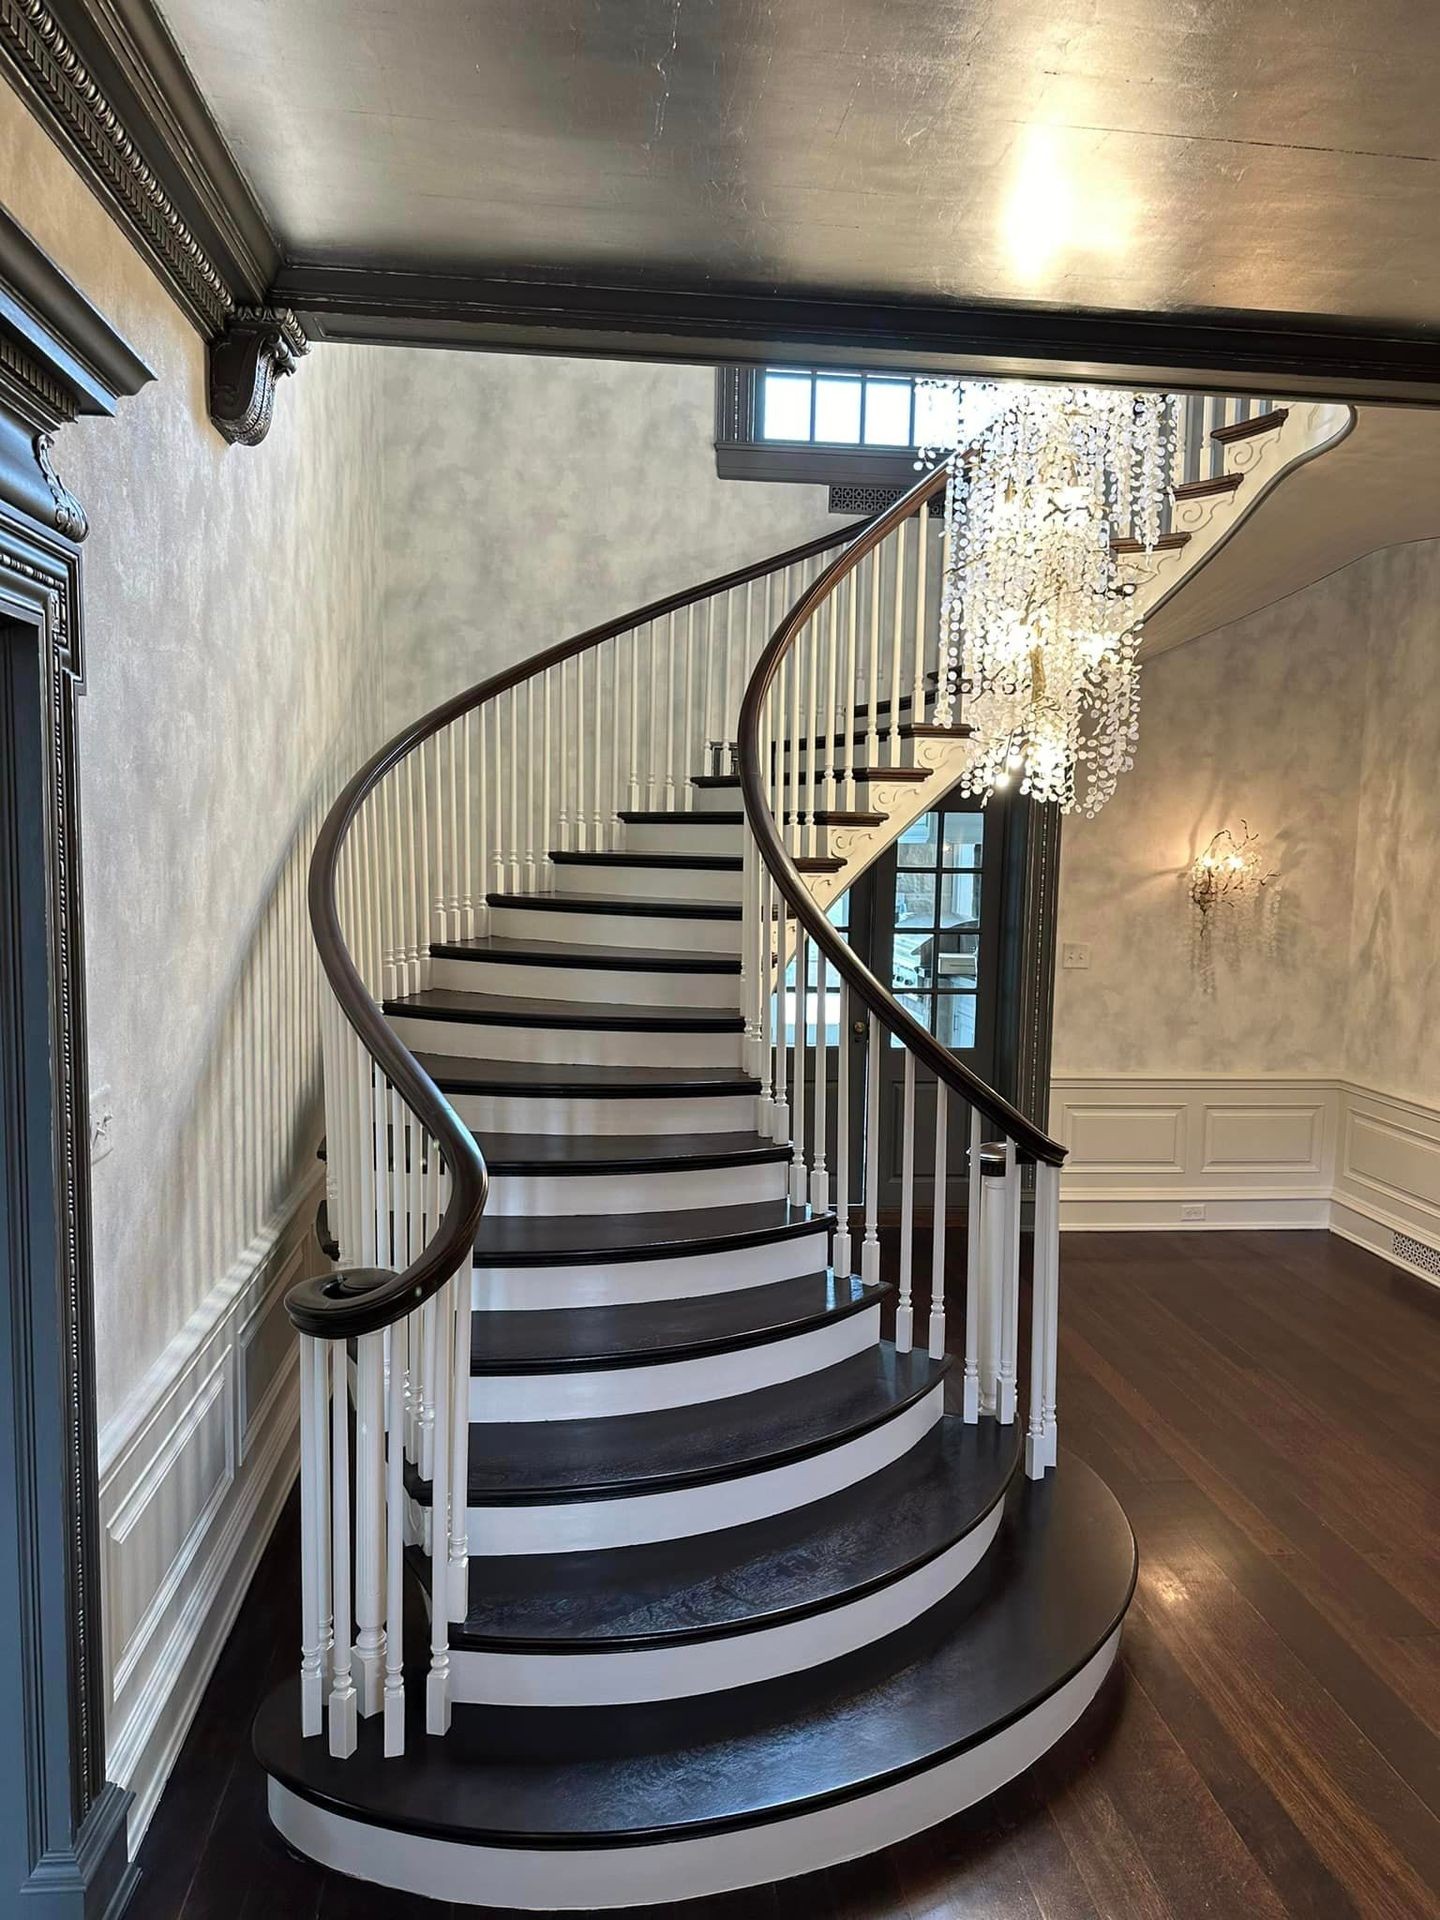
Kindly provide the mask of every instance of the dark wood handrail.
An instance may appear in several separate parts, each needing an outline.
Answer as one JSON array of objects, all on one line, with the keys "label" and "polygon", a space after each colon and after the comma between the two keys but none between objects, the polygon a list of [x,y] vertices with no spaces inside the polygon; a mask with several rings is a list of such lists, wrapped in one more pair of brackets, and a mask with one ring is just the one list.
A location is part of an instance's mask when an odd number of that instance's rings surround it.
[{"label": "dark wood handrail", "polygon": [[299,1282],[286,1296],[286,1312],[300,1331],[323,1338],[346,1339],[374,1332],[413,1311],[470,1262],[488,1192],[488,1173],[480,1148],[447,1099],[383,1017],[346,948],[336,898],[338,867],[346,834],[364,802],[385,776],[429,737],[525,681],[624,632],[846,544],[872,523],[861,519],[775,555],[679,591],[572,636],[451,698],[411,723],[376,752],[350,780],[321,825],[309,868],[308,903],[312,932],[326,978],[345,1017],[369,1055],[437,1143],[451,1180],[448,1202],[433,1239],[402,1274],[389,1269],[349,1269]]},{"label": "dark wood handrail", "polygon": [[858,563],[923,504],[945,488],[948,473],[943,466],[927,474],[895,504],[872,520],[800,597],[763,651],[744,693],[738,727],[739,772],[744,807],[762,859],[779,890],[828,963],[845,980],[870,1012],[952,1091],[968,1101],[1014,1141],[1020,1155],[1055,1166],[1063,1164],[1067,1149],[1047,1136],[1006,1099],[953,1057],[898,1001],[831,926],[788,853],[771,811],[760,754],[759,735],[763,704],[788,649],[807,622]]}]

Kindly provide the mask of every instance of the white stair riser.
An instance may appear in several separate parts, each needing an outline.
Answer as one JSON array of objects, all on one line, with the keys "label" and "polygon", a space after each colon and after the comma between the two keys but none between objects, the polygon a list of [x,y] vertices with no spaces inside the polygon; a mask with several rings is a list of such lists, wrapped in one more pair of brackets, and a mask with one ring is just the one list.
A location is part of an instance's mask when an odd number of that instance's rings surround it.
[{"label": "white stair riser", "polygon": [[482,1423],[545,1421],[598,1417],[617,1417],[683,1406],[697,1406],[794,1380],[865,1352],[879,1340],[879,1304],[787,1337],[722,1352],[662,1363],[540,1373],[488,1374],[471,1377],[469,1401],[471,1421]]},{"label": "white stair riser", "polygon": [[615,968],[569,968],[469,961],[434,957],[428,981],[432,988],[551,1000],[564,999],[578,1003],[734,1010],[739,1004],[740,982],[738,974],[632,970]]},{"label": "white stair riser", "polygon": [[713,812],[730,813],[743,808],[740,787],[736,785],[723,787],[701,787],[696,785],[693,789],[693,810],[698,813]]},{"label": "white stair riser", "polygon": [[986,1797],[1037,1761],[1081,1718],[1112,1666],[1121,1640],[1119,1628],[1070,1680],[995,1734],[933,1767],[817,1810],[679,1841],[611,1848],[522,1849],[471,1844],[371,1826],[303,1799],[272,1778],[268,1784],[270,1818],[282,1836],[309,1858],[353,1877],[463,1905],[505,1906],[540,1912],[629,1908],[718,1894],[813,1872],[879,1851],[926,1829]]},{"label": "white stair riser", "polygon": [[693,900],[711,902],[740,902],[743,876],[739,870],[680,867],[635,867],[608,862],[602,867],[559,864],[554,869],[554,891],[561,895],[602,893],[632,900]]},{"label": "white stair riser", "polygon": [[682,1095],[652,1098],[462,1093],[447,1096],[465,1124],[478,1132],[531,1133],[554,1135],[669,1135],[754,1131],[756,1122],[756,1095],[750,1094],[723,1095]]},{"label": "white stair riser", "polygon": [[475,1266],[471,1299],[476,1310],[508,1311],[637,1304],[697,1297],[800,1277],[826,1270],[829,1257],[829,1230],[821,1225],[813,1230],[754,1245],[699,1253],[681,1249],[674,1254],[641,1260],[510,1267]]},{"label": "white stair riser", "polygon": [[658,1171],[581,1174],[492,1174],[487,1210],[496,1216],[541,1218],[571,1215],[623,1215],[749,1204],[785,1199],[789,1163],[775,1162]]},{"label": "white stair riser", "polygon": [[471,1558],[489,1555],[595,1551],[694,1536],[793,1511],[851,1486],[906,1455],[943,1415],[943,1382],[939,1382],[917,1402],[864,1434],[796,1461],[661,1492],[608,1499],[468,1507],[468,1533]]},{"label": "white stair riser", "polygon": [[743,1035],[739,1032],[641,1031],[515,1025],[438,1019],[416,1014],[391,1015],[391,1026],[409,1049],[475,1059],[525,1061],[562,1064],[658,1066],[669,1065],[739,1067]]},{"label": "white stair riser", "polygon": [[699,812],[675,816],[676,820],[665,822],[628,823],[623,826],[625,851],[640,853],[741,855],[745,830],[743,824],[724,821],[709,821]]},{"label": "white stair riser", "polygon": [[582,1655],[489,1653],[456,1648],[451,1655],[453,1698],[462,1704],[518,1706],[608,1706],[706,1695],[816,1668],[899,1632],[958,1588],[980,1563],[997,1533],[1004,1508],[998,1503],[976,1526],[944,1552],[875,1593],[783,1625],[699,1641],[672,1648]]},{"label": "white stair riser", "polygon": [[601,911],[555,912],[534,908],[508,906],[491,909],[490,932],[508,938],[557,940],[590,945],[643,949],[650,946],[669,952],[696,952],[736,955],[740,952],[742,930],[740,919],[619,914]]}]

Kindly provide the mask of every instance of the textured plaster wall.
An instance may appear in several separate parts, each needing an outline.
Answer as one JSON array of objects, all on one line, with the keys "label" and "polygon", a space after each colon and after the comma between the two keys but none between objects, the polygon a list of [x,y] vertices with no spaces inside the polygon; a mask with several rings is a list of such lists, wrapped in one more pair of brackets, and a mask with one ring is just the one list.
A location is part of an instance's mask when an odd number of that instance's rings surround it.
[{"label": "textured plaster wall", "polygon": [[385,408],[387,719],[394,727],[503,665],[653,598],[840,526],[820,488],[718,480],[713,447],[714,373],[708,368],[384,349]]},{"label": "textured plaster wall", "polygon": [[310,1165],[315,1138],[314,971],[298,887],[318,808],[378,728],[381,615],[379,367],[362,350],[326,349],[283,386],[271,434],[260,449],[228,449],[205,418],[203,345],[164,288],[7,86],[0,86],[0,177],[7,206],[131,342],[158,377],[112,421],[83,421],[62,432],[56,461],[92,520],[84,560],[87,690],[80,712],[91,1080],[114,1104],[113,1150],[93,1170],[99,1414],[106,1422]]},{"label": "textured plaster wall", "polygon": [[[1161,656],[1144,669],[1138,765],[1095,821],[1066,821],[1062,854],[1059,940],[1091,945],[1092,968],[1058,972],[1054,1064],[1056,1076],[1201,1073],[1345,1075],[1388,1092],[1440,1101],[1440,971],[1435,960],[1433,904],[1440,886],[1440,814],[1433,774],[1440,757],[1440,542],[1380,551],[1242,621]],[[1258,907],[1221,912],[1202,941],[1187,890],[1188,867],[1215,830],[1244,818],[1260,835],[1277,880]]]}]

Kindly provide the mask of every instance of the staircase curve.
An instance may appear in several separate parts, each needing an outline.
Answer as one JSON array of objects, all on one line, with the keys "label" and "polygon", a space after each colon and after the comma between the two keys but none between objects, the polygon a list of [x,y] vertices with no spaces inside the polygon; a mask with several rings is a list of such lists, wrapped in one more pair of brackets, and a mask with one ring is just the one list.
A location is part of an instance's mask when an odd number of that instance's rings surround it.
[{"label": "staircase curve", "polygon": [[[930,474],[883,515],[593,628],[455,698],[400,733],[356,774],[323,825],[312,862],[309,910],[330,997],[324,1023],[328,1217],[340,1264],[287,1296],[300,1343],[302,1547],[300,1670],[262,1703],[253,1732],[275,1826],[297,1850],[340,1872],[454,1903],[539,1910],[637,1906],[789,1877],[888,1845],[983,1796],[1039,1757],[1084,1711],[1113,1663],[1136,1569],[1129,1525],[1107,1489],[1056,1443],[1060,1146],[918,1024],[836,935],[825,907],[960,771],[968,735],[937,656],[943,474]],[[1134,557],[1140,593],[1157,600],[1273,480],[1343,427],[1343,408],[1274,411],[1209,398],[1189,403],[1173,530],[1161,553]],[[881,1046],[902,1049],[900,1218],[878,1207]],[[948,1193],[967,1192],[962,1259],[931,1193],[937,1167]],[[933,1117],[919,1127],[917,1089],[934,1080]]]}]

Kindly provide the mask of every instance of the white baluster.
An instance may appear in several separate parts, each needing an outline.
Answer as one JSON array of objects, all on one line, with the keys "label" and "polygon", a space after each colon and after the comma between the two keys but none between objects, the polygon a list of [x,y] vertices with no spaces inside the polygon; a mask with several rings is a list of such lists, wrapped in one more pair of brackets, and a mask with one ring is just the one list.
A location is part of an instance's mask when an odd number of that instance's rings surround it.
[{"label": "white baluster", "polygon": [[586,690],[589,651],[583,651],[576,656],[576,689],[574,734],[575,794],[574,818],[576,851],[590,850],[590,840],[586,812],[586,738],[591,709]]},{"label": "white baluster", "polygon": [[[867,726],[866,731],[866,765],[872,769],[880,767],[879,728],[879,712],[881,681],[880,627],[881,619],[881,550],[878,546],[869,557],[870,601],[869,605],[868,662],[866,681]],[[852,797],[851,804],[856,806],[859,802]]]},{"label": "white baluster", "polygon": [[603,850],[607,841],[606,806],[604,796],[604,769],[601,743],[603,738],[602,719],[606,678],[613,678],[614,641],[605,641],[594,649],[594,697],[587,717],[594,730],[591,769],[591,811],[592,845],[595,850]]},{"label": "white baluster", "polygon": [[936,1079],[936,1096],[932,1222],[932,1253],[929,1320],[928,1325],[928,1351],[932,1359],[941,1359],[945,1351],[945,1317],[946,1245],[948,1202],[948,1091],[944,1083]]},{"label": "white baluster", "polygon": [[857,690],[860,667],[858,622],[861,576],[859,563],[847,580],[846,654],[841,679],[841,731],[844,756],[840,763],[842,777],[837,796],[838,806],[843,810],[854,810],[856,804],[854,770],[858,755],[856,737],[859,731]]},{"label": "white baluster", "polygon": [[541,862],[540,883],[545,892],[553,892],[555,887],[555,865],[548,855],[551,849],[558,850],[561,844],[556,821],[555,787],[558,753],[553,729],[552,708],[554,669],[547,669],[542,676],[542,766],[541,843],[548,856]]},{"label": "white baluster", "polygon": [[[825,776],[822,806],[826,811],[838,808],[839,783],[838,772],[844,765],[846,729],[841,726],[839,672],[841,644],[841,602],[845,582],[836,582],[828,596],[827,643],[825,647],[824,676],[821,687],[822,747],[828,742],[828,750],[824,751]],[[811,852],[822,852],[821,837],[818,833]]]},{"label": "white baluster", "polygon": [[909,1352],[913,1345],[913,1264],[915,1153],[915,1056],[908,1046],[904,1049],[902,1107],[902,1134],[901,1209],[899,1259],[899,1285],[896,1320],[895,1343],[898,1352]]},{"label": "white baluster", "polygon": [[1025,1471],[1030,1478],[1041,1478],[1057,1459],[1056,1381],[1058,1336],[1059,1230],[1059,1169],[1046,1163],[1036,1163],[1033,1257],[1032,1347]]},{"label": "white baluster", "polygon": [[447,779],[447,809],[446,818],[448,886],[447,895],[447,936],[451,941],[463,939],[465,931],[464,908],[464,885],[461,872],[463,845],[462,810],[460,784],[460,741],[461,723],[452,723],[437,740],[437,752],[442,745]]},{"label": "white baluster", "polygon": [[911,722],[917,724],[925,718],[925,660],[929,634],[927,613],[930,504],[928,498],[921,502],[917,519],[917,546],[915,580],[915,619],[913,637],[911,708]]},{"label": "white baluster", "polygon": [[351,1555],[350,1511],[348,1353],[344,1341],[329,1341],[332,1375],[330,1412],[332,1440],[331,1487],[333,1636],[329,1706],[329,1751],[333,1757],[348,1758],[358,1745],[357,1696],[352,1674]]},{"label": "white baluster", "polygon": [[478,717],[472,708],[459,721],[462,745],[462,848],[463,882],[462,889],[463,937],[470,940],[475,936],[478,918],[482,915],[481,903],[477,899],[474,836],[474,810],[476,769],[474,747]]},{"label": "white baluster", "polygon": [[681,722],[682,751],[686,756],[686,765],[682,770],[685,809],[693,810],[695,802],[695,790],[691,782],[694,773],[704,771],[702,757],[693,751],[694,717],[696,711],[694,700],[695,606],[692,601],[685,609],[684,689]]},{"label": "white baluster", "polygon": [[850,1216],[850,1053],[853,1042],[850,1029],[851,1005],[849,985],[842,980],[839,984],[837,1046],[836,1151],[837,1168],[836,1181],[837,1226],[832,1246],[832,1266],[837,1277],[848,1278],[853,1272],[853,1252]]},{"label": "white baluster", "polygon": [[1021,1216],[1021,1182],[1014,1141],[1007,1140],[1005,1147],[1004,1198],[1004,1221],[1005,1239],[998,1305],[998,1346],[996,1404],[997,1418],[1004,1424],[1014,1424],[1017,1405],[1017,1369]]},{"label": "white baluster", "polygon": [[[558,666],[558,724],[559,730],[558,753],[558,844],[561,849],[568,851],[572,849],[572,829],[570,803],[570,788],[573,759],[573,744],[570,723],[569,660],[562,660]],[[638,788],[634,804],[638,805]],[[632,733],[632,753],[634,745]]]},{"label": "white baluster", "polygon": [[629,775],[627,785],[627,811],[641,811],[641,750],[639,726],[639,692],[642,678],[640,635],[645,629],[634,629],[625,636],[630,670],[628,676],[628,735]]},{"label": "white baluster", "polygon": [[452,1491],[447,1586],[449,1621],[464,1622],[469,1605],[468,1502],[465,1492],[468,1483],[469,1391],[471,1368],[472,1278],[470,1269],[464,1268],[449,1288],[453,1318],[450,1438],[451,1456],[449,1483]]},{"label": "white baluster", "polygon": [[966,1316],[963,1385],[963,1420],[972,1424],[978,1421],[980,1400],[979,1363],[979,1314],[983,1258],[982,1247],[982,1124],[979,1108],[971,1107],[969,1134],[966,1281]]},{"label": "white baluster", "polygon": [[1000,1295],[1006,1243],[1006,1214],[1004,1180],[1005,1150],[1000,1143],[985,1143],[981,1149],[981,1252],[978,1292],[978,1333],[979,1407],[981,1414],[996,1414],[998,1391]]},{"label": "white baluster", "polygon": [[878,1231],[879,1155],[880,1128],[879,1121],[881,1027],[873,1011],[868,1017],[866,1076],[865,1233],[861,1251],[860,1277],[866,1285],[877,1285],[880,1277],[880,1247]]},{"label": "white baluster", "polygon": [[814,1161],[810,1178],[810,1203],[815,1212],[828,1212],[830,1205],[830,1187],[827,1162],[828,1084],[828,970],[822,948],[817,941],[814,946],[817,973],[815,1021],[816,1034],[812,1052],[814,1079],[813,1123]]},{"label": "white baluster", "polygon": [[904,591],[907,531],[912,522],[908,519],[899,523],[893,535],[893,590],[890,644],[890,709],[887,716],[888,756],[890,765],[899,765],[901,757],[901,699],[904,620]]},{"label": "white baluster", "polygon": [[410,1317],[392,1326],[388,1388],[388,1436],[385,1469],[385,1604],[386,1622],[383,1715],[383,1749],[386,1757],[396,1757],[405,1751],[405,1705],[403,1663],[404,1534],[407,1499],[403,1480]]},{"label": "white baluster", "polygon": [[384,1335],[378,1331],[362,1336],[357,1342],[355,1418],[355,1537],[356,1621],[355,1664],[358,1670],[358,1702],[360,1715],[370,1718],[382,1707],[386,1639],[383,1621],[384,1559]]},{"label": "white baluster", "polygon": [[316,1737],[323,1731],[326,1667],[331,1641],[325,1570],[329,1548],[326,1492],[329,1473],[327,1434],[328,1414],[327,1343],[311,1336],[300,1335],[301,1570],[302,1596],[301,1724],[303,1737]]},{"label": "white baluster", "polygon": [[675,713],[677,670],[677,636],[676,615],[672,612],[666,619],[665,666],[664,723],[664,805],[667,810],[675,810],[677,797],[676,740]]},{"label": "white baluster", "polygon": [[[451,1294],[453,1283],[449,1281],[431,1301],[430,1338],[432,1342],[432,1361],[428,1370],[434,1383],[435,1421],[439,1437],[434,1448],[434,1470],[432,1482],[430,1572],[431,1656],[426,1688],[426,1731],[433,1736],[447,1733],[451,1716],[448,1608],[446,1604],[450,1538],[451,1450],[449,1443],[451,1409],[452,1347],[455,1315]],[[463,1481],[456,1489],[456,1498],[465,1498]]]},{"label": "white baluster", "polygon": [[808,1194],[805,1128],[806,1094],[804,1055],[807,1037],[808,965],[807,936],[802,927],[797,926],[796,938],[793,1063],[792,1084],[792,1155],[789,1197],[796,1206],[805,1205]]}]

